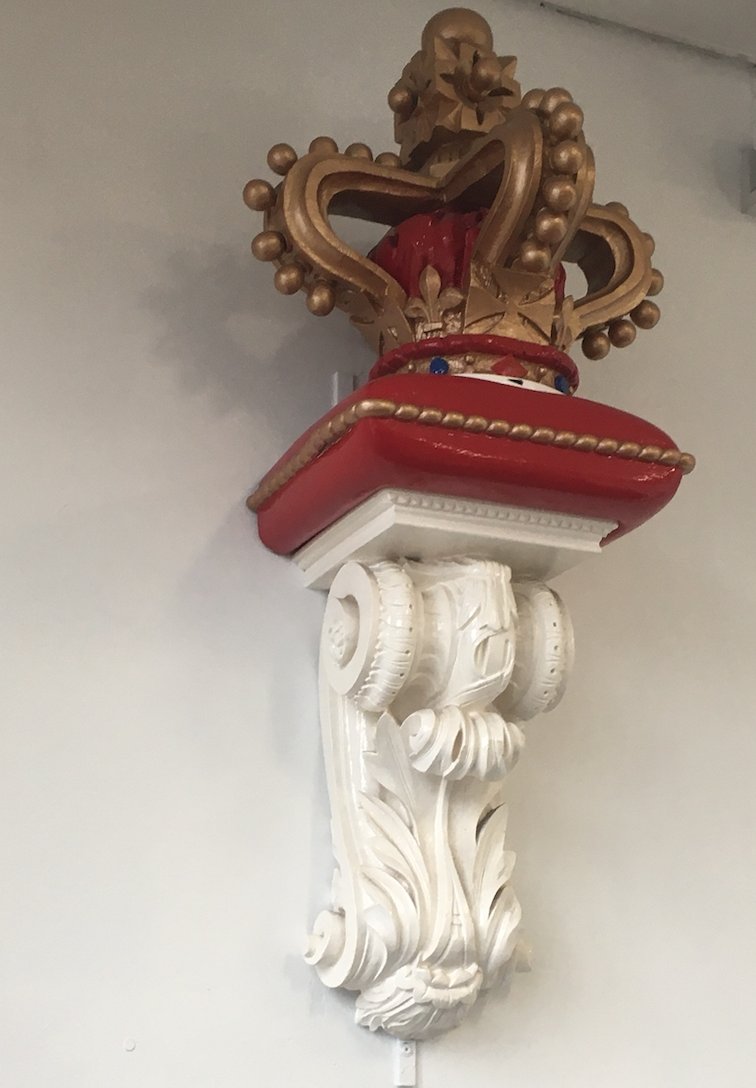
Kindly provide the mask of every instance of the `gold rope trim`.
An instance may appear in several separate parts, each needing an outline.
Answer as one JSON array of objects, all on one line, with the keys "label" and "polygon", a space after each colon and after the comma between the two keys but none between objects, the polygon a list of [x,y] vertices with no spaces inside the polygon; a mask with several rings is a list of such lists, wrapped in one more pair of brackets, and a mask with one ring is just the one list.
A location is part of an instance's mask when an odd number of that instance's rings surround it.
[{"label": "gold rope trim", "polygon": [[544,427],[535,427],[525,423],[510,423],[504,420],[490,420],[478,415],[466,415],[460,412],[372,398],[359,401],[333,416],[316,429],[298,451],[274,472],[267,474],[247,500],[248,507],[254,512],[317,456],[334,443],[362,418],[385,418],[477,433],[563,448],[567,448],[676,467],[685,475],[695,468],[695,456],[675,449],[663,449],[657,446],[642,446],[638,443]]}]

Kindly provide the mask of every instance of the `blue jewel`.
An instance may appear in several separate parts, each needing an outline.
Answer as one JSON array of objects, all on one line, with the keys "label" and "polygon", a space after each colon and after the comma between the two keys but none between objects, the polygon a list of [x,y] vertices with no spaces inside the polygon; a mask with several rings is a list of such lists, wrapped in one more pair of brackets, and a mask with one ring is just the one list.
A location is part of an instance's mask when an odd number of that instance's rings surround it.
[{"label": "blue jewel", "polygon": [[449,370],[449,364],[447,360],[442,357],[438,356],[432,358],[429,365],[429,372],[433,374],[446,374]]},{"label": "blue jewel", "polygon": [[554,388],[561,393],[566,394],[570,391],[570,384],[568,378],[562,374],[556,374],[554,381]]}]

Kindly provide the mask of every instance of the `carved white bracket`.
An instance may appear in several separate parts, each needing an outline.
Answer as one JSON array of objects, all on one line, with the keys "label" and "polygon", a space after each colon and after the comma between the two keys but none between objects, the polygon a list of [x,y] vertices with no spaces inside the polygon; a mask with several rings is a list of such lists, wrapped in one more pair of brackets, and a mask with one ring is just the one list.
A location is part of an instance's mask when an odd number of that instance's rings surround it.
[{"label": "carved white bracket", "polygon": [[493,560],[459,558],[421,561],[346,562],[334,576],[326,606],[320,657],[321,714],[336,863],[331,905],[315,921],[306,956],[328,986],[357,990],[356,1022],[404,1039],[424,1039],[457,1026],[482,990],[495,985],[512,965],[521,909],[509,882],[515,856],[503,847],[507,814],[502,795],[502,779],[518,760],[524,741],[520,723],[554,707],[563,693],[573,656],[572,626],[557,595],[540,581],[512,585],[510,567]]}]

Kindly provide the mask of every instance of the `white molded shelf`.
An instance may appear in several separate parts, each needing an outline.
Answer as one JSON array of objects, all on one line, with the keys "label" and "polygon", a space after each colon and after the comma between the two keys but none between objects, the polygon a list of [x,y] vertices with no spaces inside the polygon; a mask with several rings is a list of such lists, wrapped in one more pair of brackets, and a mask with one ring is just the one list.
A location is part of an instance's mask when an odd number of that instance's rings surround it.
[{"label": "white molded shelf", "polygon": [[616,526],[616,522],[542,510],[386,488],[373,495],[298,550],[293,557],[309,587],[327,589],[341,565],[349,559],[372,563],[383,559],[407,558],[425,561],[459,555],[484,558],[508,564],[516,578],[549,579],[575,565],[587,556],[599,553],[601,542]]}]

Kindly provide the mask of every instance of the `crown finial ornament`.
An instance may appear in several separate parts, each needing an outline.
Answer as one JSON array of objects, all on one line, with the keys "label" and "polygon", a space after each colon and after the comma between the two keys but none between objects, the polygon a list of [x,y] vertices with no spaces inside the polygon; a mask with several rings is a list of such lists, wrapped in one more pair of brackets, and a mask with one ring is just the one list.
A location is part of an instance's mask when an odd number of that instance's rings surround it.
[{"label": "crown finial ornament", "polygon": [[[583,132],[583,112],[566,89],[531,90],[522,97],[514,73],[517,59],[495,55],[490,27],[480,15],[460,7],[434,15],[424,30],[421,45],[388,95],[401,155],[386,152],[374,159],[366,144],[352,143],[342,155],[329,137],[316,138],[301,159],[288,144],[276,144],[267,155],[270,168],[285,179],[275,191],[268,181],[251,181],[244,192],[248,206],[265,214],[264,230],[253,241],[254,256],[277,265],[276,286],[285,293],[306,292],[310,311],[321,316],[336,308],[346,311],[380,356],[375,373],[406,369],[425,370],[438,348],[423,342],[449,334],[465,337],[445,346],[454,370],[490,371],[503,356],[516,359],[529,379],[552,385],[557,374],[565,375],[574,389],[578,373],[565,352],[580,338],[586,357],[597,360],[635,340],[635,330],[651,328],[659,317],[658,307],[646,297],[660,291],[663,277],[652,266],[653,243],[618,202],[593,204],[594,161]],[[357,253],[340,241],[328,218],[347,214],[387,224],[390,232],[369,256]],[[420,276],[432,266],[458,299],[429,322],[419,313]],[[567,292],[565,269],[577,265],[586,286],[578,298]]]},{"label": "crown finial ornament", "polygon": [[[650,518],[668,502],[695,461],[654,424],[611,407],[577,397],[578,370],[568,351],[578,342],[592,361],[629,347],[658,322],[663,276],[652,265],[653,239],[636,225],[623,204],[594,202],[594,159],[584,135],[584,112],[564,87],[519,91],[513,57],[496,55],[489,23],[468,9],[450,8],[429,20],[416,51],[387,96],[400,151],[375,154],[362,142],[340,151],[331,137],[316,136],[302,155],[285,142],[270,148],[267,165],[281,179],[249,181],[244,202],[264,218],[251,246],[256,258],[273,264],[275,287],[286,296],[303,292],[310,312],[321,317],[340,309],[366,337],[377,356],[368,381],[309,428],[265,475],[248,500],[265,546],[294,560],[311,587],[329,589],[320,656],[321,715],[337,868],[331,903],[315,922],[306,955],[326,984],[357,990],[357,1022],[406,1039],[426,1038],[458,1025],[481,992],[499,982],[516,962],[520,911],[509,881],[514,857],[504,847],[503,777],[515,766],[524,742],[524,723],[559,703],[572,663],[572,632],[564,605],[544,582]],[[384,223],[388,232],[368,255],[357,252],[339,237],[334,219],[342,215]]]}]

